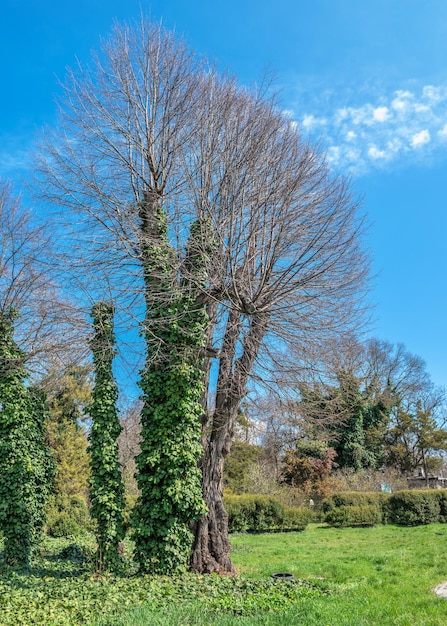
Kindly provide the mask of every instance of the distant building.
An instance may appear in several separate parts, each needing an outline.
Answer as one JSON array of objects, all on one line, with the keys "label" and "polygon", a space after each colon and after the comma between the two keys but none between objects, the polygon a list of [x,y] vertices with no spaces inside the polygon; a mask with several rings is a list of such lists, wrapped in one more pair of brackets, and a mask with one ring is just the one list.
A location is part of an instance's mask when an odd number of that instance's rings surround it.
[{"label": "distant building", "polygon": [[422,468],[420,468],[417,476],[408,477],[407,479],[409,488],[412,489],[424,489],[422,488],[440,489],[447,488],[447,478],[442,476],[436,476],[432,475],[426,476]]}]

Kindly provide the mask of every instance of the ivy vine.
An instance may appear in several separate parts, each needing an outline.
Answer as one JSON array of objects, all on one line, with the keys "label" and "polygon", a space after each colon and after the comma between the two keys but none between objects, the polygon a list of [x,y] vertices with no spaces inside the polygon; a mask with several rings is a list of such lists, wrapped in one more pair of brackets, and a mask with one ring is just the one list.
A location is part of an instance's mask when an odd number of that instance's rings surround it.
[{"label": "ivy vine", "polygon": [[111,570],[116,569],[119,564],[119,543],[124,537],[125,532],[123,522],[124,490],[118,456],[118,437],[122,429],[120,424],[116,407],[118,392],[112,370],[112,363],[115,352],[114,344],[113,317],[114,312],[113,305],[105,302],[99,302],[92,307],[92,315],[95,334],[91,342],[95,373],[95,382],[92,403],[87,409],[92,420],[91,431],[89,435],[91,476],[90,481],[91,515],[96,521],[96,534],[98,546],[97,559],[97,567],[100,571],[106,569]]},{"label": "ivy vine", "polygon": [[139,495],[134,511],[132,523],[135,542],[135,556],[142,572],[165,574],[185,570],[193,541],[189,526],[207,510],[202,498],[201,479],[198,461],[202,452],[200,418],[203,411],[200,401],[204,390],[203,373],[203,352],[208,318],[203,304],[198,304],[197,293],[205,274],[206,252],[202,244],[203,229],[197,224],[192,228],[184,267],[186,272],[180,282],[176,273],[175,252],[168,241],[167,215],[158,204],[150,216],[141,222],[144,238],[143,255],[147,314],[143,331],[147,347],[147,361],[141,376],[140,386],[143,394],[141,454],[137,457]]},{"label": "ivy vine", "polygon": [[38,544],[45,517],[45,506],[51,491],[55,472],[55,464],[45,442],[45,421],[48,415],[45,394],[40,390],[25,385],[27,374],[24,364],[25,353],[16,345],[13,337],[15,312],[11,311],[7,314],[0,314],[0,526],[5,536],[4,559],[6,564],[22,568],[29,568],[33,551]]}]

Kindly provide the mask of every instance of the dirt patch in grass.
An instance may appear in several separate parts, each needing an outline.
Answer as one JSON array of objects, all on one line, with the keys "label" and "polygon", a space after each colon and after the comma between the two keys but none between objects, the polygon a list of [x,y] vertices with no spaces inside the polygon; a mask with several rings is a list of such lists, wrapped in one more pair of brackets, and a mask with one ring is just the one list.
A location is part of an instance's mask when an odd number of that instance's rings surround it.
[{"label": "dirt patch in grass", "polygon": [[438,585],[433,589],[434,593],[441,597],[446,598],[447,598],[447,581],[443,582]]}]

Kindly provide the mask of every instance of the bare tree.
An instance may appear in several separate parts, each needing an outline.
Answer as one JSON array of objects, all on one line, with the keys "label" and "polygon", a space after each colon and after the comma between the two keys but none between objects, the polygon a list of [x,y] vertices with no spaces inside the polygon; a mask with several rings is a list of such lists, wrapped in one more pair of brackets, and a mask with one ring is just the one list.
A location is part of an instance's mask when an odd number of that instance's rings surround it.
[{"label": "bare tree", "polygon": [[322,158],[301,139],[294,126],[278,111],[274,101],[259,94],[248,93],[218,78],[210,86],[199,113],[203,115],[194,147],[188,154],[190,202],[200,214],[211,215],[219,241],[215,265],[211,269],[210,337],[219,350],[217,384],[213,403],[204,416],[204,457],[202,462],[204,495],[210,513],[198,522],[192,567],[201,571],[232,571],[228,550],[226,520],[222,498],[222,463],[230,448],[238,410],[252,379],[273,381],[286,364],[288,348],[293,345],[307,353],[322,338],[346,331],[359,317],[359,291],[366,277],[367,263],[360,246],[361,223],[357,215],[357,206],[345,181],[331,177]]},{"label": "bare tree", "polygon": [[[95,286],[111,289],[124,308],[144,323],[144,254],[153,241],[150,224],[160,203],[169,216],[170,234],[178,254],[172,257],[173,277],[189,274],[183,251],[189,224],[198,218],[213,226],[217,249],[208,266],[206,287],[196,294],[198,306],[206,306],[209,321],[204,374],[208,389],[203,399],[203,495],[209,511],[196,525],[191,567],[196,571],[234,572],[229,554],[228,525],[222,498],[223,461],[229,452],[239,405],[250,389],[264,381],[274,385],[279,372],[292,368],[289,356],[293,345],[304,357],[323,339],[353,327],[362,318],[362,292],[368,274],[367,259],[361,245],[362,220],[358,213],[358,204],[344,179],[332,176],[318,150],[303,142],[295,126],[264,91],[241,89],[232,78],[222,77],[192,55],[183,42],[161,27],[144,21],[134,27],[118,26],[89,71],[80,67],[68,76],[58,129],[43,141],[39,165],[46,199],[70,211],[75,241],[88,243],[90,252],[80,249],[95,272]],[[147,307],[164,296],[153,280],[151,292],[145,292]]]},{"label": "bare tree", "polygon": [[11,184],[3,181],[0,185],[0,313],[6,315],[11,310],[15,310],[19,315],[16,326],[16,340],[26,353],[28,370],[37,378],[57,364],[59,370],[68,352],[82,354],[84,348],[82,327],[78,310],[68,298],[64,298],[55,277],[53,259],[53,233],[46,224],[37,221],[31,212],[24,208],[20,198],[14,195]]}]

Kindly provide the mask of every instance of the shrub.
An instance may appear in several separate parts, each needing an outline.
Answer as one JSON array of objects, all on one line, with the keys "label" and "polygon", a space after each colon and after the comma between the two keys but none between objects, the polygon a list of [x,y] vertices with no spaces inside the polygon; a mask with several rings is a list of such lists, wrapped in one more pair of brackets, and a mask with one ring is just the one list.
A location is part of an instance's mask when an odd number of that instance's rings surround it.
[{"label": "shrub", "polygon": [[94,556],[94,552],[85,545],[81,545],[77,543],[71,543],[63,548],[58,554],[58,558],[70,561],[75,564],[81,564],[92,561]]},{"label": "shrub", "polygon": [[342,492],[336,494],[324,501],[322,507],[325,514],[335,508],[341,507],[356,506],[358,507],[372,505],[380,509],[384,509],[390,497],[390,494],[379,492]]},{"label": "shrub", "polygon": [[382,521],[382,513],[380,508],[376,505],[368,504],[369,505],[349,506],[340,506],[332,509],[327,512],[325,520],[329,525],[337,527],[370,526],[379,525]]},{"label": "shrub", "polygon": [[313,512],[303,507],[286,507],[284,510],[284,519],[282,527],[283,530],[300,531],[305,529],[308,523],[312,520],[313,516]]},{"label": "shrub", "polygon": [[284,507],[276,500],[268,496],[244,494],[229,496],[225,499],[225,505],[229,519],[229,528],[230,532],[241,531],[263,531],[280,527],[284,519]]},{"label": "shrub", "polygon": [[438,490],[435,492],[440,506],[440,510],[439,521],[445,523],[447,523],[447,490],[442,489],[444,490]]},{"label": "shrub", "polygon": [[229,528],[230,532],[254,532],[286,530],[304,530],[312,514],[308,509],[291,507],[285,507],[275,499],[271,497],[259,495],[243,494],[245,495],[225,495],[225,505],[229,519]]},{"label": "shrub", "polygon": [[[390,516],[389,521],[393,523],[406,526],[410,526],[422,524],[427,524],[439,521],[441,511],[440,498],[437,491],[425,490],[409,490],[397,492],[391,496],[388,503]],[[445,506],[443,503],[443,510],[445,513]]]},{"label": "shrub", "polygon": [[359,471],[355,471],[351,468],[344,467],[336,470],[332,475],[333,480],[337,480],[338,488],[333,492],[351,492],[355,491],[362,492],[377,492],[381,491],[381,486],[385,481],[391,488],[392,492],[403,490],[408,488],[408,480],[399,470],[388,467],[383,470],[378,470],[371,468],[366,468]]},{"label": "shrub", "polygon": [[91,529],[92,525],[86,500],[82,495],[76,494],[70,496],[66,494],[59,494],[50,498],[49,504],[47,510],[47,522],[46,531],[49,536],[55,537],[76,536],[81,535]]}]

